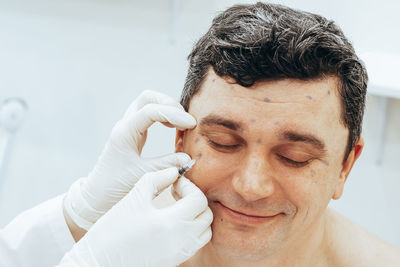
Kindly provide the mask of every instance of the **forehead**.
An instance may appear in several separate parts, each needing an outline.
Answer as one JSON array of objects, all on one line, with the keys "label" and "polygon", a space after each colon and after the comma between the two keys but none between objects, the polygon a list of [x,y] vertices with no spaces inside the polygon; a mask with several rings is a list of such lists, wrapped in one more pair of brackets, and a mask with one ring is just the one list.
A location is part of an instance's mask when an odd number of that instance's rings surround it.
[{"label": "forehead", "polygon": [[210,69],[202,84],[200,89],[191,101],[190,106],[215,103],[220,107],[237,107],[235,104],[241,103],[243,105],[248,104],[250,105],[255,104],[265,110],[272,105],[266,104],[276,104],[277,107],[291,104],[300,107],[305,110],[312,111],[318,110],[320,111],[327,110],[335,112],[336,119],[340,121],[341,107],[340,100],[337,88],[339,83],[338,77],[332,76],[328,76],[324,78],[305,81],[297,79],[266,80],[257,82],[252,87],[244,87],[238,84],[231,77],[221,77],[216,75],[214,71]]},{"label": "forehead", "polygon": [[190,106],[206,104],[215,104],[219,107],[230,107],[233,109],[239,107],[233,104],[253,105],[267,111],[269,107],[274,106],[278,108],[290,105],[296,106],[304,111],[314,112],[317,109],[322,116],[321,111],[329,111],[331,119],[335,114],[337,120],[340,121],[341,109],[341,103],[337,88],[339,83],[338,77],[332,76],[328,76],[324,78],[311,80],[307,81],[295,79],[267,80],[256,82],[252,87],[244,87],[239,85],[230,77],[225,78],[219,77],[211,68],[207,74],[198,93],[192,99]]}]

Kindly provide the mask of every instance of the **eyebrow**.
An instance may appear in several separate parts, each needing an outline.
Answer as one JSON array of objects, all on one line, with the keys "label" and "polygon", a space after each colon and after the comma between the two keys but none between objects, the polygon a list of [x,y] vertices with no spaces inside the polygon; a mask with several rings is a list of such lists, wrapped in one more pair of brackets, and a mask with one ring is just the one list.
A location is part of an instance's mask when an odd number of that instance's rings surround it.
[{"label": "eyebrow", "polygon": [[200,125],[203,126],[222,126],[229,129],[236,131],[240,131],[243,129],[242,124],[228,119],[226,119],[217,115],[209,115],[200,120]]},{"label": "eyebrow", "polygon": [[300,133],[290,130],[284,130],[278,134],[279,139],[282,140],[286,140],[292,142],[301,142],[309,144],[316,148],[324,153],[326,153],[326,147],[324,142],[312,134]]},{"label": "eyebrow", "polygon": [[[279,140],[294,142],[300,142],[308,144],[319,150],[323,153],[327,152],[325,143],[320,139],[312,134],[304,133],[300,133],[293,130],[285,130],[278,132],[277,136]],[[220,126],[236,131],[242,131],[244,127],[243,127],[241,123],[228,119],[222,117],[218,115],[212,114],[201,119],[199,125],[202,126]]]}]

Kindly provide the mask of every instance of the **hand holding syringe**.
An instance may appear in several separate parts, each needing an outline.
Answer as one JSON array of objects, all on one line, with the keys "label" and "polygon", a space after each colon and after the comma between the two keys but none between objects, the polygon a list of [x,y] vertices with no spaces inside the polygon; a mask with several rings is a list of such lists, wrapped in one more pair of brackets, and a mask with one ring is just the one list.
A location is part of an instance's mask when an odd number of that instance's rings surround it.
[{"label": "hand holding syringe", "polygon": [[[170,168],[156,172],[145,174],[138,182],[133,190],[100,219],[94,225],[64,258],[59,266],[177,266],[190,258],[202,247],[210,241],[212,235],[211,226],[213,216],[205,196],[196,186],[182,175],[193,166],[195,160],[191,160],[181,168]],[[159,209],[153,206],[152,200],[163,190],[176,181],[174,188],[180,199],[169,207]]]},{"label": "hand holding syringe", "polygon": [[[190,129],[196,127],[196,120],[177,102],[164,94],[146,91],[132,103],[121,120],[115,125],[102,153],[93,169],[88,176],[77,180],[71,187],[64,200],[64,215],[76,242],[84,235],[71,252],[66,255],[61,266],[124,266],[175,266],[186,260],[211,239],[211,224],[213,217],[206,196],[192,182],[182,176],[194,163],[186,153],[174,153],[163,157],[149,158],[141,158],[141,152],[146,140],[148,128],[157,121],[180,130]],[[153,206],[153,199],[165,188],[174,183],[174,193],[178,195],[178,200],[173,205],[160,209]],[[90,250],[90,255],[85,253]]]}]

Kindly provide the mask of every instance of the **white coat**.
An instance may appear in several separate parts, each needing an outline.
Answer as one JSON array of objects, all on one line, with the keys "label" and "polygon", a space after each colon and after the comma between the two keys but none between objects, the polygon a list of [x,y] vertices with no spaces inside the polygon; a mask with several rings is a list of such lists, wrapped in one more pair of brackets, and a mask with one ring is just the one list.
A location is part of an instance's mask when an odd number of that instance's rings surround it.
[{"label": "white coat", "polygon": [[60,195],[20,214],[3,229],[0,230],[0,267],[44,267],[57,265],[61,260],[64,254],[71,249],[75,243],[66,223],[63,215],[62,202],[64,195]]}]

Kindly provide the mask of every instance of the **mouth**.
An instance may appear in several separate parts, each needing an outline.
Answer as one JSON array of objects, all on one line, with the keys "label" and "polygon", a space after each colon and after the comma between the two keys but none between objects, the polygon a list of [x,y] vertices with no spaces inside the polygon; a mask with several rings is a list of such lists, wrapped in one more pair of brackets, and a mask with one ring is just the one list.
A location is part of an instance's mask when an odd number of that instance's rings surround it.
[{"label": "mouth", "polygon": [[220,202],[219,201],[215,201],[215,207],[232,220],[240,223],[257,225],[258,224],[264,224],[273,220],[277,218],[281,213],[271,216],[266,216],[252,215],[246,212],[246,213],[234,210],[227,207]]}]

